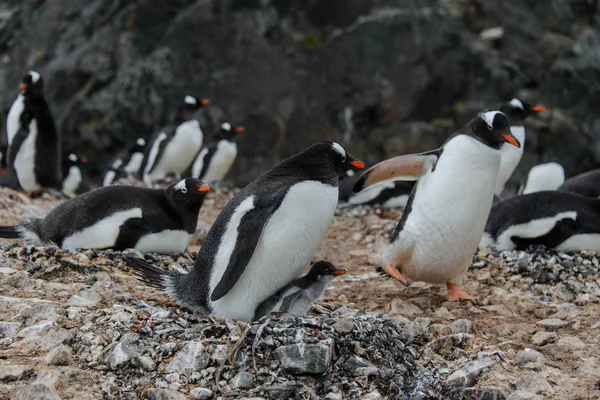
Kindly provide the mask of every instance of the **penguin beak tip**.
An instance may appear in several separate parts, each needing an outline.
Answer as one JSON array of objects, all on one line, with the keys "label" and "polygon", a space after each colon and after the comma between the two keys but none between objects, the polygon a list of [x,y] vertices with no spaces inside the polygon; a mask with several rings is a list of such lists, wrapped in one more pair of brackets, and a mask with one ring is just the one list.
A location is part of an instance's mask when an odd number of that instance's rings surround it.
[{"label": "penguin beak tip", "polygon": [[347,270],[345,269],[338,269],[333,272],[333,275],[337,276],[346,274]]},{"label": "penguin beak tip", "polygon": [[517,139],[512,136],[511,134],[503,133],[501,134],[505,141],[514,146],[518,148],[522,147],[521,146]]},{"label": "penguin beak tip", "polygon": [[365,167],[365,163],[361,161],[357,160],[352,160],[354,161],[350,161],[350,164],[356,168],[360,169],[364,169]]},{"label": "penguin beak tip", "polygon": [[19,90],[22,92],[26,90],[27,88],[27,84],[24,83],[19,86]]},{"label": "penguin beak tip", "polygon": [[198,187],[197,191],[200,192],[205,193],[210,191],[211,189],[211,187],[207,185],[203,185],[199,187]]},{"label": "penguin beak tip", "polygon": [[89,161],[87,157],[81,157],[80,160],[80,162],[84,164],[87,163],[89,162],[87,161]]},{"label": "penguin beak tip", "polygon": [[237,133],[241,133],[245,132],[245,128],[243,126],[239,126],[235,128],[235,132]]},{"label": "penguin beak tip", "polygon": [[202,105],[206,105],[210,104],[210,100],[206,98],[204,98],[200,100],[200,104]]},{"label": "penguin beak tip", "polygon": [[545,106],[537,105],[530,108],[535,112],[542,112],[547,110],[547,108]]}]

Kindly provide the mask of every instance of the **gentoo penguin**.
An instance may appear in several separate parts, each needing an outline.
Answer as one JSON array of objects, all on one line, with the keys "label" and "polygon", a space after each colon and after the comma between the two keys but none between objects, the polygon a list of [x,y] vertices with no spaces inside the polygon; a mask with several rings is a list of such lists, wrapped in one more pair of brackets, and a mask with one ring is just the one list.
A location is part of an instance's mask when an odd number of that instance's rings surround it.
[{"label": "gentoo penguin", "polygon": [[210,184],[220,182],[228,172],[234,162],[237,152],[236,136],[244,131],[244,127],[240,126],[232,127],[231,123],[225,122],[221,126],[216,135],[217,144],[209,148],[205,147],[199,152],[192,165],[192,176],[202,180]]},{"label": "gentoo penguin", "polygon": [[[62,185],[61,175],[60,139],[49,107],[44,97],[43,90],[43,79],[38,73],[31,71],[23,78],[23,82],[20,88],[23,99],[23,109],[20,114],[19,127],[16,133],[12,136],[11,143],[8,148],[8,165],[14,167],[20,185],[29,195],[48,189],[60,189]],[[11,120],[8,125],[12,125]]]},{"label": "gentoo penguin", "polygon": [[165,271],[139,259],[126,257],[125,261],[137,271],[149,285],[165,289],[179,304],[205,315],[217,315],[251,322],[259,304],[301,275],[310,261],[327,230],[333,217],[338,199],[338,178],[352,166],[359,168],[365,164],[350,157],[340,144],[333,142],[318,142],[301,152],[278,163],[237,193],[218,216],[204,240],[193,269],[187,274]]},{"label": "gentoo penguin", "polygon": [[[11,144],[14,137],[20,129],[20,119],[25,107],[24,102],[25,99],[23,93],[19,93],[16,98],[11,107],[7,116],[6,126],[7,142],[10,147],[10,143]],[[34,71],[29,71],[28,75],[31,76],[31,80],[35,85],[41,78],[40,74]]]},{"label": "gentoo penguin", "polygon": [[198,121],[194,116],[197,110],[202,106],[209,104],[209,100],[205,99],[200,100],[193,96],[187,95],[184,99],[184,103],[180,106],[175,119],[175,127],[170,133],[162,132],[155,138],[150,147],[145,164],[143,175],[143,180],[148,184],[164,179],[168,174],[172,173],[178,176],[186,170],[192,162],[202,147],[203,139],[203,134]]},{"label": "gentoo penguin", "polygon": [[104,176],[103,182],[103,186],[111,185],[116,180],[125,177],[135,177],[140,171],[144,158],[144,153],[146,142],[144,138],[138,138],[133,146],[126,150],[126,154],[119,157],[112,162],[110,167]]},{"label": "gentoo penguin", "polygon": [[510,178],[519,163],[523,153],[526,139],[524,121],[526,117],[535,112],[540,112],[547,109],[541,105],[532,106],[519,99],[513,98],[510,102],[503,105],[500,109],[509,119],[511,126],[511,131],[514,136],[522,145],[518,148],[509,144],[504,144],[501,149],[502,157],[494,192],[497,197],[501,195],[506,183]]},{"label": "gentoo penguin", "polygon": [[450,301],[463,300],[476,301],[473,297],[463,292],[460,286],[481,238],[487,217],[490,210],[501,157],[500,149],[505,142],[517,147],[521,145],[511,133],[508,118],[499,110],[485,110],[449,138],[441,148],[421,154],[400,156],[375,165],[364,173],[353,187],[356,192],[377,183],[388,180],[418,180],[407,204],[406,208],[383,253],[382,259],[385,272],[407,285],[407,279],[447,285]]},{"label": "gentoo penguin", "polygon": [[272,312],[287,312],[294,315],[302,316],[306,314],[312,303],[324,293],[327,286],[335,277],[346,273],[346,270],[337,268],[329,262],[325,261],[318,261],[313,265],[308,273],[303,276],[292,281],[273,295],[261,302],[256,311],[254,317],[254,321]]},{"label": "gentoo penguin", "polygon": [[394,182],[384,182],[370,187],[358,193],[354,194],[348,199],[348,203],[355,205],[380,205],[385,208],[405,208],[415,183],[411,181],[396,181]]},{"label": "gentoo penguin", "polygon": [[170,186],[165,189],[153,189],[119,185],[99,188],[64,202],[51,211],[45,218],[22,223],[17,226],[0,227],[0,237],[9,238],[22,238],[35,245],[53,243],[66,250],[83,249],[108,249],[123,250],[132,247],[141,252],[176,253],[184,252],[196,227],[199,211],[210,187],[193,178],[188,178]]},{"label": "gentoo penguin", "polygon": [[600,168],[595,170],[589,171],[575,176],[568,179],[558,188],[558,190],[576,193],[584,196],[596,198],[600,197]]},{"label": "gentoo penguin", "polygon": [[519,249],[525,249],[531,245],[540,245],[565,251],[578,251],[585,250],[600,251],[600,200],[583,196],[575,193],[556,191],[542,191],[524,195],[512,197],[494,205],[491,210],[479,247],[495,246],[499,251]]},{"label": "gentoo penguin", "polygon": [[89,190],[89,187],[85,181],[81,169],[81,165],[86,164],[88,161],[86,157],[78,157],[75,153],[70,153],[67,159],[63,161],[62,168],[63,171],[62,192],[72,197],[85,192]]},{"label": "gentoo penguin", "polygon": [[527,194],[541,191],[556,190],[565,182],[565,174],[564,169],[561,164],[554,162],[547,163],[539,164],[530,169],[527,179],[522,189],[519,194]]}]

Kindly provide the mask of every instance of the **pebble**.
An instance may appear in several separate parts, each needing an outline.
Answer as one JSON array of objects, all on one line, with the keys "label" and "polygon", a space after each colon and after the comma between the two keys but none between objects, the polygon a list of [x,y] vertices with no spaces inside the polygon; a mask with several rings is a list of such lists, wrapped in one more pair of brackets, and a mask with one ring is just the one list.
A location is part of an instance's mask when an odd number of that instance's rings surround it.
[{"label": "pebble", "polygon": [[570,322],[558,319],[552,318],[548,319],[546,319],[538,321],[536,325],[543,328],[550,329],[556,329],[563,328],[569,325],[571,323]]},{"label": "pebble", "polygon": [[452,333],[458,334],[459,333],[465,333],[469,334],[472,333],[472,329],[473,325],[472,321],[471,321],[467,319],[460,319],[451,323],[450,326]]},{"label": "pebble", "polygon": [[1,285],[8,286],[15,288],[22,289],[29,287],[31,285],[31,281],[29,278],[29,274],[25,271],[19,271],[14,274],[3,279],[0,282]]},{"label": "pebble", "polygon": [[467,363],[466,365],[452,373],[446,380],[445,383],[449,388],[460,388],[474,386],[480,375],[485,371],[491,368],[496,363],[490,359],[482,359]]},{"label": "pebble", "polygon": [[203,369],[207,367],[210,360],[210,357],[201,342],[187,342],[184,346],[175,356],[171,362],[165,367],[165,373],[176,372],[188,375],[195,371]]},{"label": "pebble", "polygon": [[148,400],[187,400],[185,395],[172,390],[167,389],[155,388],[151,388],[146,391],[146,395]]},{"label": "pebble", "polygon": [[335,331],[341,334],[347,334],[351,332],[354,328],[354,322],[350,320],[346,319],[342,319],[342,320],[335,322],[332,326]]},{"label": "pebble", "polygon": [[600,377],[600,360],[597,358],[590,358],[585,360],[582,364],[579,369],[579,375],[587,376]]},{"label": "pebble", "polygon": [[552,388],[546,379],[545,379],[540,375],[532,371],[524,371],[518,379],[516,380],[515,385],[518,390],[532,393],[537,394],[541,393],[548,394],[552,392]]},{"label": "pebble", "polygon": [[518,390],[508,396],[506,400],[543,400],[544,398],[538,395],[529,392]]},{"label": "pebble", "polygon": [[332,350],[334,346],[333,339],[329,339],[315,344],[307,344],[303,343],[284,346],[277,348],[275,352],[281,364],[281,367],[288,372],[295,375],[310,374],[319,374],[323,373],[330,367],[332,360]]},{"label": "pebble", "polygon": [[198,387],[191,390],[190,393],[194,399],[201,400],[206,400],[211,399],[213,395],[213,391],[207,388],[199,387]]},{"label": "pebble", "polygon": [[46,365],[61,366],[71,365],[73,362],[73,355],[71,349],[65,345],[61,344],[52,350],[46,355],[45,359]]},{"label": "pebble", "polygon": [[17,381],[23,379],[27,375],[33,371],[33,367],[29,365],[11,364],[13,365],[0,366],[0,382],[6,382]]},{"label": "pebble", "polygon": [[15,391],[13,399],[16,400],[61,400],[54,390],[46,385],[41,383],[35,383],[21,388],[19,388]]},{"label": "pebble", "polygon": [[254,375],[245,371],[240,371],[231,379],[230,384],[232,388],[239,389],[248,389],[254,386]]},{"label": "pebble", "polygon": [[557,343],[560,348],[565,351],[568,352],[584,349],[586,345],[582,340],[576,337],[572,336],[566,336],[559,339]]},{"label": "pebble", "polygon": [[542,353],[532,349],[526,348],[516,354],[515,358],[515,362],[521,367],[523,367],[527,364],[534,363],[541,363],[545,362],[545,358]]},{"label": "pebble", "polygon": [[532,343],[537,346],[543,346],[549,343],[553,343],[557,341],[559,337],[557,333],[553,332],[540,331],[542,332],[537,332],[532,338]]}]

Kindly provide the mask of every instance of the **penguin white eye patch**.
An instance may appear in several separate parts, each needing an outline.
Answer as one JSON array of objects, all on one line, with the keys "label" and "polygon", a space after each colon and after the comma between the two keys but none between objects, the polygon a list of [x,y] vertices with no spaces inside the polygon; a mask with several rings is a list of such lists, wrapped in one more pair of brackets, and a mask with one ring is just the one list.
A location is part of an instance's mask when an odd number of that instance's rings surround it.
[{"label": "penguin white eye patch", "polygon": [[346,152],[344,148],[339,144],[335,142],[333,142],[332,145],[333,149],[337,152],[343,157],[346,157]]},{"label": "penguin white eye patch", "polygon": [[174,186],[174,190],[183,192],[184,193],[188,192],[187,191],[186,180],[184,179],[179,182]]}]

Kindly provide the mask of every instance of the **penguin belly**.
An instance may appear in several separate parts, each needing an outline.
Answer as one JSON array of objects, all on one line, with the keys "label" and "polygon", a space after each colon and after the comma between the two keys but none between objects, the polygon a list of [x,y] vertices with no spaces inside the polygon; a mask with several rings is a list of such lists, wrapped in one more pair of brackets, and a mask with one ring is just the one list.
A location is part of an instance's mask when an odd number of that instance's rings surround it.
[{"label": "penguin belly", "polygon": [[498,196],[502,193],[506,183],[509,180],[519,163],[524,151],[525,141],[525,128],[522,126],[511,126],[511,133],[518,139],[521,144],[520,149],[510,144],[504,144],[501,150],[502,155],[494,192]]},{"label": "penguin belly", "polygon": [[140,169],[144,158],[144,154],[139,152],[135,152],[131,157],[129,161],[123,168],[124,171],[130,175],[136,174]]},{"label": "penguin belly", "polygon": [[112,247],[115,244],[120,232],[120,226],[130,218],[142,218],[142,212],[141,208],[134,208],[118,212],[99,220],[92,225],[87,227],[64,238],[61,247],[66,250],[87,249],[103,249]]},{"label": "penguin belly", "polygon": [[162,230],[164,231],[145,235],[139,239],[134,248],[142,253],[151,253],[149,252],[165,254],[176,253],[181,253],[186,250],[192,235],[183,230]]},{"label": "penguin belly", "polygon": [[225,140],[223,140],[218,143],[216,152],[211,159],[206,173],[202,178],[203,181],[209,183],[219,182],[223,179],[231,167],[237,155],[237,148],[236,144]]},{"label": "penguin belly", "polygon": [[193,120],[182,123],[177,129],[177,131],[165,147],[163,153],[160,157],[155,168],[150,172],[149,177],[151,181],[162,179],[169,173],[173,173],[180,174],[186,170],[189,165],[193,162],[194,158],[202,146],[202,133],[198,121]]},{"label": "penguin belly", "polygon": [[[316,251],[332,220],[338,202],[338,188],[315,181],[303,181],[292,186],[279,207],[266,223],[254,252],[244,271],[235,285],[225,296],[210,304],[214,314],[240,320],[250,321],[260,303],[302,274]],[[241,202],[232,216],[222,238],[222,247],[215,258],[209,287],[215,288],[225,270],[234,245],[238,226],[245,212],[253,208],[253,195]]]},{"label": "penguin belly", "polygon": [[383,259],[385,265],[393,265],[399,268],[402,274],[410,280],[441,284],[449,282],[459,284],[466,273],[483,233],[487,218],[491,208],[493,196],[500,159],[500,153],[471,138],[458,136],[447,143],[443,153],[434,169],[420,179],[406,220],[396,239],[388,245],[384,252]]},{"label": "penguin belly", "polygon": [[37,122],[34,118],[29,125],[29,133],[17,151],[14,163],[14,167],[16,172],[17,178],[21,187],[27,192],[32,192],[41,189],[35,173],[36,151],[36,144],[38,132],[37,126]]},{"label": "penguin belly", "polygon": [[192,177],[197,178],[199,178],[202,171],[205,160],[205,158],[207,155],[209,151],[207,148],[203,148],[198,155],[195,160],[192,166]]},{"label": "penguin belly", "polygon": [[7,141],[8,145],[11,145],[14,137],[17,133],[20,127],[20,118],[23,111],[25,107],[24,100],[24,96],[21,94],[19,94],[11,107],[7,116]]},{"label": "penguin belly", "polygon": [[63,192],[64,192],[70,195],[75,195],[77,190],[82,182],[82,176],[80,168],[76,166],[71,166],[68,173],[67,177],[63,180]]}]

